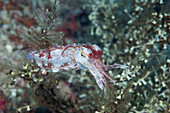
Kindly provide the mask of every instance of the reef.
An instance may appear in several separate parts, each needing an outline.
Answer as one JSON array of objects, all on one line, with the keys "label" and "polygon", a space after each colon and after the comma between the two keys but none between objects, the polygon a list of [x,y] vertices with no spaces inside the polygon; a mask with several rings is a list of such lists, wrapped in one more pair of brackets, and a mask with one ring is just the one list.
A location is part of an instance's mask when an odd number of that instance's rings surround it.
[{"label": "reef", "polygon": [[[0,21],[0,112],[5,113],[15,112],[28,113],[104,113],[166,113],[170,112],[169,106],[170,84],[170,27],[170,15],[168,7],[170,4],[169,0],[86,0],[88,1],[78,0],[73,1],[65,0],[36,0],[30,0],[26,1],[20,0],[7,0],[0,0],[0,7]],[[49,72],[43,73],[43,70],[35,63],[28,60],[25,56],[31,51],[37,51],[59,46],[72,45],[75,43],[86,44],[96,44],[102,49],[102,59],[105,65],[117,64],[128,65],[128,68],[122,69],[114,69],[107,71],[115,83],[111,82],[108,78],[107,82],[108,88],[101,90],[97,85],[93,76],[87,69],[62,72]]]}]

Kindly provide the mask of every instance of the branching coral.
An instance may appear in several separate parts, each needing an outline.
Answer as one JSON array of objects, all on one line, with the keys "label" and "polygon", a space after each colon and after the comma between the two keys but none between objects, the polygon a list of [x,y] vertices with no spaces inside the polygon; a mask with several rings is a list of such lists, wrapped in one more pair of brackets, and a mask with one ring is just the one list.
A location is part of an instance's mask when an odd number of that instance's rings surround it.
[{"label": "branching coral", "polygon": [[[147,1],[135,0],[126,4],[118,1],[100,0],[96,2],[92,0],[92,4],[88,5],[92,8],[92,12],[88,18],[92,21],[93,27],[92,34],[97,35],[101,37],[101,42],[104,47],[104,54],[103,58],[108,60],[104,62],[111,63],[116,61],[125,62],[131,67],[114,77],[118,81],[117,85],[123,89],[127,87],[127,83],[131,81],[134,82],[130,90],[130,95],[133,95],[128,103],[130,104],[129,111],[141,111],[139,110],[147,111],[164,112],[168,111],[167,104],[169,101],[168,93],[164,93],[168,91],[169,61],[169,36],[168,31],[169,33],[169,22],[167,18],[169,18],[168,10],[167,8],[168,2],[164,1]],[[165,104],[153,104],[152,108],[146,107],[144,106],[149,106],[151,99],[156,97],[158,102]],[[163,97],[158,94],[163,93],[164,97],[163,101],[159,98]],[[110,73],[115,75],[111,70]],[[166,72],[162,70],[163,68]],[[120,19],[123,18],[124,20]]]}]

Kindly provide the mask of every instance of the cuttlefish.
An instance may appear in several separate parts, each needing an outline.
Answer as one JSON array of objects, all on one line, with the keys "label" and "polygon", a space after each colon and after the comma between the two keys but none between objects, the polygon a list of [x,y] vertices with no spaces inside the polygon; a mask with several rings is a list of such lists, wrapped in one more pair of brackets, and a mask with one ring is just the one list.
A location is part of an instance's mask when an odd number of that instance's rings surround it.
[{"label": "cuttlefish", "polygon": [[122,65],[105,65],[102,61],[101,56],[102,58],[102,50],[95,44],[91,45],[81,44],[78,45],[73,45],[59,46],[48,49],[38,51],[34,51],[30,52],[27,56],[27,58],[32,60],[34,62],[43,70],[47,72],[49,71],[56,72],[67,71],[72,70],[76,70],[88,68],[88,69],[94,77],[100,89],[102,90],[104,89],[104,85],[108,87],[107,84],[106,77],[112,81],[113,83],[115,82],[109,75],[106,71],[110,70],[108,69],[119,68],[124,68],[128,66]]}]

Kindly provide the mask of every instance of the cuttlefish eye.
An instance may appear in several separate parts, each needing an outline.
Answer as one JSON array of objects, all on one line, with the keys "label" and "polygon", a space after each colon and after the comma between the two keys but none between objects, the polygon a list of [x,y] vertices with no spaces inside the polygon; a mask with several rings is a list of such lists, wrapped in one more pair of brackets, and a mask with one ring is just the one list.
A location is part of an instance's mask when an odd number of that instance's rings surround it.
[{"label": "cuttlefish eye", "polygon": [[92,55],[93,54],[89,53],[86,55],[82,53],[80,55],[85,58],[89,58],[90,59]]},{"label": "cuttlefish eye", "polygon": [[81,52],[81,56],[85,58],[86,56],[82,53]]}]

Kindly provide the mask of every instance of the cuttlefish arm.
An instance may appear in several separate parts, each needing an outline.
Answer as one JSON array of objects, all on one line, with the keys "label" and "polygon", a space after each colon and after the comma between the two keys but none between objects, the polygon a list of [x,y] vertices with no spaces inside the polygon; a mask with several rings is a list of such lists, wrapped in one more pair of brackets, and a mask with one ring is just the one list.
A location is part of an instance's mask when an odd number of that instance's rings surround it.
[{"label": "cuttlefish arm", "polygon": [[82,47],[77,49],[74,54],[74,57],[77,63],[80,64],[89,69],[89,70],[94,77],[97,83],[97,84],[102,91],[104,88],[104,84],[107,88],[107,82],[105,77],[106,77],[112,81],[114,84],[115,82],[106,71],[110,70],[108,69],[119,68],[123,68],[128,66],[120,65],[104,65],[101,59],[101,55],[102,53],[100,48],[96,45],[91,45],[93,46]]},{"label": "cuttlefish arm", "polygon": [[111,69],[118,68],[127,68],[129,66],[124,65],[116,64],[114,65],[103,65],[104,71],[107,71]]}]

